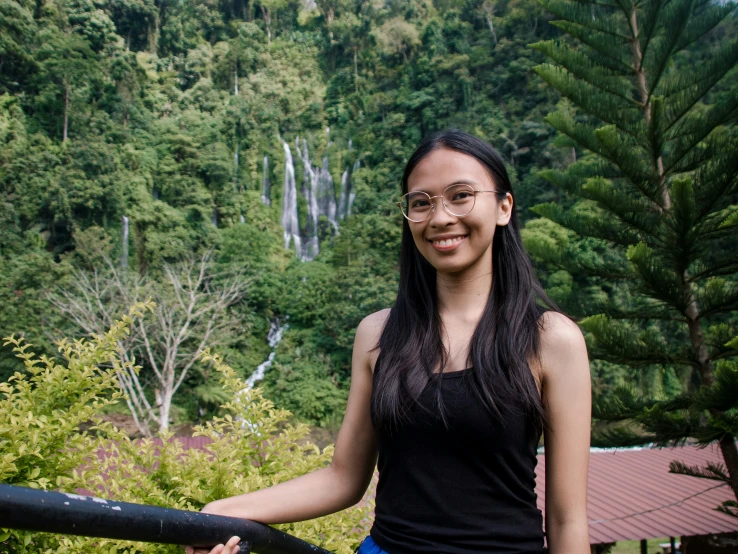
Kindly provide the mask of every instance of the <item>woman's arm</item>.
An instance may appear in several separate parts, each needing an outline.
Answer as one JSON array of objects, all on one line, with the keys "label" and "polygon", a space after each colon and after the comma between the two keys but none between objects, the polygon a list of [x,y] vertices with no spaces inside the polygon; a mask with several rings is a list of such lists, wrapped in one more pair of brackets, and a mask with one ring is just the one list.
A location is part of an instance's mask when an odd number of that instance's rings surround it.
[{"label": "woman's arm", "polygon": [[[377,354],[371,351],[376,345],[388,313],[387,310],[370,315],[362,321],[357,329],[353,350],[351,384],[345,415],[335,445],[335,449],[331,464],[327,467],[265,489],[216,501],[206,505],[202,512],[245,518],[267,524],[273,524],[306,520],[319,517],[345,509],[360,501],[368,486],[376,464],[377,450],[374,433],[370,418],[370,402],[373,368]],[[235,545],[231,548],[214,548],[212,553],[238,551]],[[205,550],[194,550],[198,553]]]},{"label": "woman's arm", "polygon": [[591,385],[589,363],[584,339],[577,325],[563,315],[548,311],[543,317],[540,369],[543,402],[549,426],[544,433],[546,485],[546,536],[550,554],[588,554],[590,550],[586,507],[591,415]]}]

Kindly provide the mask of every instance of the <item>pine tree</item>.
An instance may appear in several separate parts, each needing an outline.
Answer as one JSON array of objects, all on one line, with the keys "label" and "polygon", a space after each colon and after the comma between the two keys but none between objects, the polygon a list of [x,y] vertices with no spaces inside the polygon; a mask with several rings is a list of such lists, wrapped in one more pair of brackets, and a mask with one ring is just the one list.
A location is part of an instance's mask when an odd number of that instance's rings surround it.
[{"label": "pine tree", "polygon": [[[670,471],[725,482],[738,497],[738,341],[734,339],[738,320],[738,143],[735,125],[738,114],[738,91],[734,69],[738,61],[738,37],[719,34],[723,27],[734,25],[734,3],[708,0],[605,0],[589,1],[539,0],[559,19],[552,23],[565,33],[564,39],[533,44],[552,61],[534,68],[538,75],[576,106],[575,113],[554,112],[546,120],[584,154],[565,170],[546,170],[541,176],[580,201],[571,210],[552,203],[535,206],[534,212],[605,246],[608,256],[593,260],[558,252],[558,259],[607,282],[613,292],[607,301],[599,301],[580,323],[589,335],[592,357],[642,370],[655,367],[683,375],[684,391],[676,397],[656,399],[624,389],[605,401],[595,399],[594,417],[611,423],[606,432],[593,436],[594,443],[613,445],[653,443],[671,446],[694,438],[700,445],[718,443],[725,463],[701,468],[674,462]],[[738,516],[738,504],[730,500],[717,509]]]}]

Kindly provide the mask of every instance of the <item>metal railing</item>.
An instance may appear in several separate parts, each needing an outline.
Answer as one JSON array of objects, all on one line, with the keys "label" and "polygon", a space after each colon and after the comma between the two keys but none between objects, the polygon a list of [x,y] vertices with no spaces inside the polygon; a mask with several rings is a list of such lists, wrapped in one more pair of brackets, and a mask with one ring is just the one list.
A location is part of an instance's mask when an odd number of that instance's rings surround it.
[{"label": "metal railing", "polygon": [[330,552],[300,539],[265,525],[242,519],[160,507],[120,502],[73,494],[38,490],[22,487],[0,484],[0,528],[155,543],[209,547],[226,542],[231,536],[239,536],[241,540],[240,554],[331,554]]}]

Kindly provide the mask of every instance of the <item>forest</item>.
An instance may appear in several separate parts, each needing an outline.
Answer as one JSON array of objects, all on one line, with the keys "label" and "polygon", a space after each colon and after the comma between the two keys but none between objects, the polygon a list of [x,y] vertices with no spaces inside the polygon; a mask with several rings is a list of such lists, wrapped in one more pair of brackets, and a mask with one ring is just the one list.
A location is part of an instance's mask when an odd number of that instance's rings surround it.
[{"label": "forest", "polygon": [[[456,127],[490,141],[506,160],[527,248],[548,294],[583,327],[590,351],[595,406],[593,444],[605,446],[696,441],[720,443],[724,468],[672,467],[676,471],[728,482],[738,498],[738,160],[738,20],[733,2],[698,0],[601,1],[527,0],[0,0],[0,337],[22,336],[39,354],[58,359],[57,339],[102,335],[135,304],[153,299],[144,317],[118,339],[121,361],[116,379],[127,400],[103,407],[108,415],[131,417],[133,433],[148,436],[170,429],[186,430],[217,417],[228,398],[202,351],[216,351],[241,380],[298,420],[332,436],[339,427],[348,391],[353,334],[362,317],[394,303],[402,216],[396,205],[403,165],[423,135]],[[27,369],[7,343],[0,351],[0,383]],[[736,502],[721,509],[736,514]]]}]

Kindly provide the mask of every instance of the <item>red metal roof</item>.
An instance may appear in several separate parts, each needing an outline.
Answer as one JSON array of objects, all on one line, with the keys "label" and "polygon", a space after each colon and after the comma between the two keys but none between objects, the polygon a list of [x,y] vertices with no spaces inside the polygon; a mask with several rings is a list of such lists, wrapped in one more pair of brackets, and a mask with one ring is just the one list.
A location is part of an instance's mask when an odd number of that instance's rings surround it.
[{"label": "red metal roof", "polygon": [[[588,512],[590,544],[673,536],[698,535],[738,531],[738,520],[713,509],[721,503],[734,497],[728,486],[714,481],[669,473],[669,463],[675,459],[690,465],[705,465],[708,461],[723,463],[717,444],[702,449],[692,446],[658,449],[652,448],[605,451],[594,448],[590,455],[588,498]],[[537,481],[538,507],[544,512],[545,496],[545,456],[538,454]]]},{"label": "red metal roof", "polygon": [[[593,449],[590,454],[588,493],[588,514],[590,543],[594,544],[664,537],[698,535],[738,531],[738,520],[713,509],[723,502],[734,498],[728,486],[715,481],[668,473],[670,461],[678,460],[690,465],[704,465],[708,462],[723,463],[717,444],[702,449],[692,446],[659,449],[653,448],[609,450]],[[538,506],[545,515],[545,455],[539,453],[536,467]],[[176,437],[185,448],[203,448],[211,439],[204,437]]]}]

